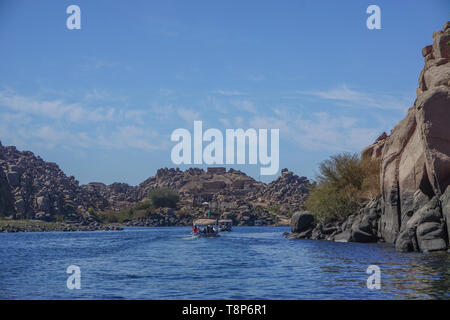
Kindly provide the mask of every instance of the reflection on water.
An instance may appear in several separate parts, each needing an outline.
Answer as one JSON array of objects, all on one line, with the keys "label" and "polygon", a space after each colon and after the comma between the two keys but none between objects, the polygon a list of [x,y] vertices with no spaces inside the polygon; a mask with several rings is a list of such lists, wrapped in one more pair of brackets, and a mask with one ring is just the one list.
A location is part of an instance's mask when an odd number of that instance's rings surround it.
[{"label": "reflection on water", "polygon": [[[127,228],[121,232],[31,233],[11,234],[0,234],[0,298],[5,299],[337,299],[448,299],[450,283],[450,255],[446,253],[398,253],[392,246],[380,244],[336,243],[326,241],[286,240],[281,234],[289,229],[280,227],[237,227],[215,239],[192,238],[188,227],[175,228]],[[80,266],[82,273],[82,290],[68,290],[66,286],[66,267],[72,264]],[[367,277],[366,268],[371,265],[378,265],[381,270],[381,290],[369,290],[366,286]]]},{"label": "reflection on water", "polygon": [[385,272],[389,285],[386,287],[393,292],[402,292],[404,298],[413,299],[423,298],[446,299],[450,298],[450,258],[448,253],[430,253],[428,254],[411,254],[409,258],[410,265],[405,265],[397,266],[393,264],[389,265]]}]

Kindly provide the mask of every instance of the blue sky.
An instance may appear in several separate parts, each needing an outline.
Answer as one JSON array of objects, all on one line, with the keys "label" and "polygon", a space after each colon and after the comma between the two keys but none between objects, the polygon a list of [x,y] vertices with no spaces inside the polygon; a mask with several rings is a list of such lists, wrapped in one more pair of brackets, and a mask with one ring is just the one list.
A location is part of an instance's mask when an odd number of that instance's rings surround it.
[{"label": "blue sky", "polygon": [[[334,153],[342,151],[358,152],[384,131],[389,132],[414,102],[418,76],[423,64],[421,49],[432,42],[431,35],[449,19],[450,5],[448,1],[252,1],[91,1],[38,1],[0,0],[0,140],[3,145],[15,145],[22,150],[30,150],[48,161],[56,162],[69,175],[74,175],[82,184],[90,181],[140,183],[161,167],[172,167],[170,135],[175,128],[193,129],[193,120],[202,120],[204,128],[280,128],[280,169],[286,167],[298,174],[314,177],[318,163]],[[81,30],[68,30],[66,8],[73,3],[81,7]],[[368,30],[366,9],[372,3],[381,7],[381,30]],[[233,165],[254,177],[259,179],[259,166]],[[265,176],[262,181],[268,182],[277,176]]]}]

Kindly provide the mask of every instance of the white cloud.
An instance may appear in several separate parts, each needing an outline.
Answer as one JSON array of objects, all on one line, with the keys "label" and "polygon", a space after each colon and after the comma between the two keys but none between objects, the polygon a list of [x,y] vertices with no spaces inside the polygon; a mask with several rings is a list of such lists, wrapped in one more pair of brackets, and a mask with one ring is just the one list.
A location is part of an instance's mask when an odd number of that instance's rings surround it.
[{"label": "white cloud", "polygon": [[22,96],[10,90],[0,91],[0,138],[23,148],[44,148],[48,149],[61,148],[73,150],[91,148],[114,148],[121,149],[132,148],[147,151],[165,148],[164,141],[168,140],[162,139],[156,131],[149,129],[144,120],[148,112],[143,110],[133,109],[121,109],[110,107],[88,107],[79,103],[67,103],[61,100],[45,100]]},{"label": "white cloud", "polygon": [[237,108],[244,111],[251,113],[257,113],[257,111],[255,105],[249,100],[234,100],[230,102],[233,105]]},{"label": "white cloud", "polygon": [[139,149],[145,151],[151,151],[165,148],[165,145],[157,132],[149,129],[135,126],[120,126],[113,131],[108,133],[107,135],[101,135],[96,138],[97,144],[103,147],[115,149],[125,149],[130,147],[135,149]]},{"label": "white cloud", "polygon": [[219,118],[219,122],[226,128],[231,128],[231,121],[230,123],[229,119],[223,118]]},{"label": "white cloud", "polygon": [[177,111],[179,116],[185,121],[189,123],[193,123],[193,121],[197,120],[201,120],[200,118],[200,114],[197,112],[190,109],[180,108]]}]

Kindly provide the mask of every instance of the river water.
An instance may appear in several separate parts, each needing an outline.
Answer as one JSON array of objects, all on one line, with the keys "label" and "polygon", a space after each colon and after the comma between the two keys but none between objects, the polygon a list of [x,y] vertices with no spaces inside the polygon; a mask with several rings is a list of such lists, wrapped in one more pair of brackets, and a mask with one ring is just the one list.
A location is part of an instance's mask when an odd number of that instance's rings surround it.
[{"label": "river water", "polygon": [[[234,227],[233,232],[223,233],[217,238],[191,238],[189,227],[127,228],[123,231],[113,232],[81,232],[65,233],[61,232],[0,234],[0,299],[450,299],[450,253],[421,254],[396,252],[392,246],[383,244],[337,243],[324,241],[288,240],[281,235],[288,227]],[[73,264],[80,268],[81,289],[68,290],[66,268]],[[368,289],[366,282],[369,275],[365,272],[370,265],[377,265],[381,272],[380,289]]]}]

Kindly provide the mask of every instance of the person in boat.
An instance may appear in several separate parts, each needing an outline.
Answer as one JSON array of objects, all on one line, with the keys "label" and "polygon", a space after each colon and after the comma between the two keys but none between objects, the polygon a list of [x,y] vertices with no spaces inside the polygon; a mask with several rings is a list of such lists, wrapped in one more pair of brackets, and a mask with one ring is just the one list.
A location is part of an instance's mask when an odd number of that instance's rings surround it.
[{"label": "person in boat", "polygon": [[197,233],[198,231],[198,230],[197,226],[194,226],[193,229],[193,233]]}]

